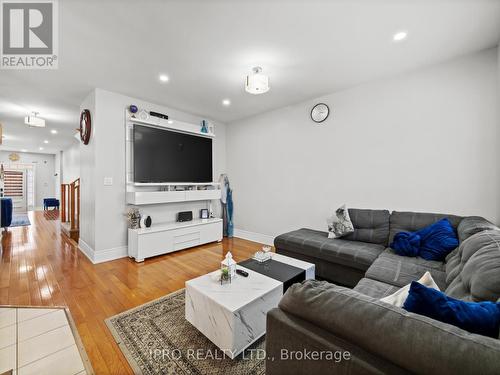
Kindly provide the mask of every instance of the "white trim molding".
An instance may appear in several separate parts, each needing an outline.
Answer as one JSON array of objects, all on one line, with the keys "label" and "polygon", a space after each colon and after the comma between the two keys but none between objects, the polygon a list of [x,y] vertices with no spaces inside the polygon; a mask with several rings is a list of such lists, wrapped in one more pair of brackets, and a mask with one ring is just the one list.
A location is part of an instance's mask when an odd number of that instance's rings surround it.
[{"label": "white trim molding", "polygon": [[267,245],[274,246],[274,237],[269,235],[258,233],[248,231],[236,228],[234,230],[234,237],[236,237],[255,242],[261,243]]},{"label": "white trim molding", "polygon": [[78,247],[81,252],[94,264],[110,261],[122,258],[128,256],[128,247],[124,246],[97,251],[96,251],[89,246],[86,242],[81,239],[79,239]]}]

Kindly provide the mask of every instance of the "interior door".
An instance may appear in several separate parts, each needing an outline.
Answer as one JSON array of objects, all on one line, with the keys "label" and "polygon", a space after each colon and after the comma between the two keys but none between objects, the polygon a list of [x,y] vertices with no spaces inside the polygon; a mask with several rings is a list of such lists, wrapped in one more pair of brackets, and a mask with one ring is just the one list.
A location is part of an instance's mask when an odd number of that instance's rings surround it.
[{"label": "interior door", "polygon": [[27,212],[26,172],[23,170],[5,170],[5,179],[4,196],[12,199],[14,212]]}]

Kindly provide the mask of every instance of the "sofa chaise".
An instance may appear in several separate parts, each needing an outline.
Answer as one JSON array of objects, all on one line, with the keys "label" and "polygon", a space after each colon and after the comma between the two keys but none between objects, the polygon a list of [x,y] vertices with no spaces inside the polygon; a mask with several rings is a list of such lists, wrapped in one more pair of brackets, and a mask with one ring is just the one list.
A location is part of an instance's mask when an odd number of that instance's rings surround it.
[{"label": "sofa chaise", "polygon": [[[276,252],[315,263],[318,277],[329,281],[310,280],[290,287],[277,308],[269,311],[267,321],[266,346],[267,353],[266,370],[267,375],[315,373],[357,374],[500,374],[500,340],[470,333],[461,329],[379,301],[429,271],[440,289],[451,297],[467,301],[500,301],[500,229],[482,217],[460,217],[454,215],[350,209],[349,213],[355,228],[355,232],[342,239],[328,239],[326,232],[303,229],[281,235],[275,239]],[[397,232],[418,230],[445,217],[448,218],[457,232],[460,246],[449,254],[444,262],[430,261],[417,257],[399,256],[388,246]],[[349,359],[338,361],[323,357],[311,358],[311,353],[324,353],[328,352],[349,353]],[[293,352],[300,353],[300,358],[292,356]]]}]

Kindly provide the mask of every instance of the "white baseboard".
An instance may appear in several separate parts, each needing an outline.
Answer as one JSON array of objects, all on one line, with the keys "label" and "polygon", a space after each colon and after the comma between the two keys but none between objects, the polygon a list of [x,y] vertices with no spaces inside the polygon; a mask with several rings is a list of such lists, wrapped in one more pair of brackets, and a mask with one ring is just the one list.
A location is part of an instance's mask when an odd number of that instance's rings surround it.
[{"label": "white baseboard", "polygon": [[78,247],[81,252],[93,263],[94,263],[93,257],[94,251],[85,241],[80,238],[78,243]]},{"label": "white baseboard", "polygon": [[255,242],[261,243],[267,245],[273,246],[274,244],[274,237],[272,236],[259,233],[252,232],[236,228],[234,230],[234,237],[236,237],[244,239]]},{"label": "white baseboard", "polygon": [[128,247],[126,246],[120,246],[122,247],[117,247],[103,250],[97,251],[94,252],[94,263],[100,263],[117,259],[123,258],[128,256]]},{"label": "white baseboard", "polygon": [[79,243],[78,245],[81,252],[94,264],[100,263],[117,259],[122,258],[128,256],[128,247],[124,246],[97,251],[96,251],[89,246],[86,242],[79,238]]}]

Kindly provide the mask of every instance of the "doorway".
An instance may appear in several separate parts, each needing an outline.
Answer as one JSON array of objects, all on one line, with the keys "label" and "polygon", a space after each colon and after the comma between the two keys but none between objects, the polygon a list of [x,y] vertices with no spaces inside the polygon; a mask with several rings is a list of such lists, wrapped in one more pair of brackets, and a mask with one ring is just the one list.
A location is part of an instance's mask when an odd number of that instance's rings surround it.
[{"label": "doorway", "polygon": [[34,171],[32,165],[26,165],[18,164],[9,166],[4,170],[5,174],[5,181],[4,196],[12,199],[13,207],[13,212],[18,213],[24,213],[34,209]]}]

